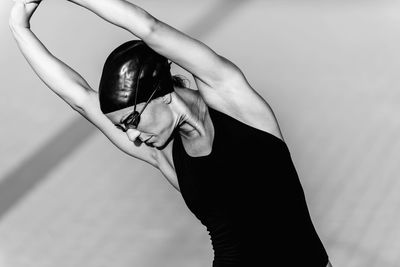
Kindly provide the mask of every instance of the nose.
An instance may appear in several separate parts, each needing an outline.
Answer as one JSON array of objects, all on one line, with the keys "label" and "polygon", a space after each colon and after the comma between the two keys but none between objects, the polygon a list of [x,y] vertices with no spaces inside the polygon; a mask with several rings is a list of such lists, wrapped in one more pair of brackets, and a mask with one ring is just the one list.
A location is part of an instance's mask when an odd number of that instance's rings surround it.
[{"label": "nose", "polygon": [[140,132],[138,130],[134,129],[128,129],[126,132],[127,135],[129,140],[133,142],[136,141],[140,134]]}]

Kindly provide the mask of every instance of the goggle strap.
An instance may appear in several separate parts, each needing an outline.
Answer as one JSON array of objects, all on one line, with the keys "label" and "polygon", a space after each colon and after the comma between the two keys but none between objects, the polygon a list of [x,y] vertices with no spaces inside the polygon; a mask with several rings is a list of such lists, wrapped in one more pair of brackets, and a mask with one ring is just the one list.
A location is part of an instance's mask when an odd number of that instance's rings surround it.
[{"label": "goggle strap", "polygon": [[142,114],[144,110],[152,99],[152,97],[153,97],[155,93],[158,89],[160,82],[161,79],[159,79],[157,83],[156,87],[153,91],[151,95],[145,104],[143,108],[139,114],[137,115],[140,116]]}]

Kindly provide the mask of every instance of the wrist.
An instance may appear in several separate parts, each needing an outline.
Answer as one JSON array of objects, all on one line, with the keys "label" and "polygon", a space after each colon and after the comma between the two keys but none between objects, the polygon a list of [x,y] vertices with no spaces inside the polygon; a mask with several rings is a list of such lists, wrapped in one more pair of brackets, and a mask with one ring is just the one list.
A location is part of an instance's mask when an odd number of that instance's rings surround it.
[{"label": "wrist", "polygon": [[11,19],[9,21],[9,27],[12,29],[10,30],[26,29],[30,29],[30,23],[25,21],[15,21]]}]

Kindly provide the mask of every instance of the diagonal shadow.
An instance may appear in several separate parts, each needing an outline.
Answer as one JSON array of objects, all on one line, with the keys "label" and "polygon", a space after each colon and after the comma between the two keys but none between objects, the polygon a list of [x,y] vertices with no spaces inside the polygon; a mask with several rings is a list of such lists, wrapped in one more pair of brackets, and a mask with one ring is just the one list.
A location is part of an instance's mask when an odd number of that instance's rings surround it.
[{"label": "diagonal shadow", "polygon": [[[73,152],[93,134],[96,132],[96,128],[82,117],[79,117],[66,125],[45,144],[26,159],[16,168],[7,173],[0,181],[0,220],[16,204],[35,187],[45,180],[47,175],[54,169],[69,155]],[[251,0],[244,1],[242,0],[223,0],[216,3],[206,15],[189,27],[185,32],[193,36],[200,37],[210,33],[212,29],[214,29],[227,17],[235,10],[243,4],[248,4]]]}]

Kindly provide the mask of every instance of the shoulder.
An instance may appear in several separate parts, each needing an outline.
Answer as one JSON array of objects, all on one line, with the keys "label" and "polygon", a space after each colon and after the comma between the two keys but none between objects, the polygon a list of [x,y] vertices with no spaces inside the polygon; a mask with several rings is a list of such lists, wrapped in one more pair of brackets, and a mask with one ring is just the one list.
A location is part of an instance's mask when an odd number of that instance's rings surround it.
[{"label": "shoulder", "polygon": [[227,77],[223,80],[210,86],[195,79],[201,95],[205,102],[208,106],[225,114],[241,122],[263,131],[270,133],[283,140],[278,121],[270,105],[249,83],[243,73],[239,70],[235,70],[231,69],[231,76]]}]

